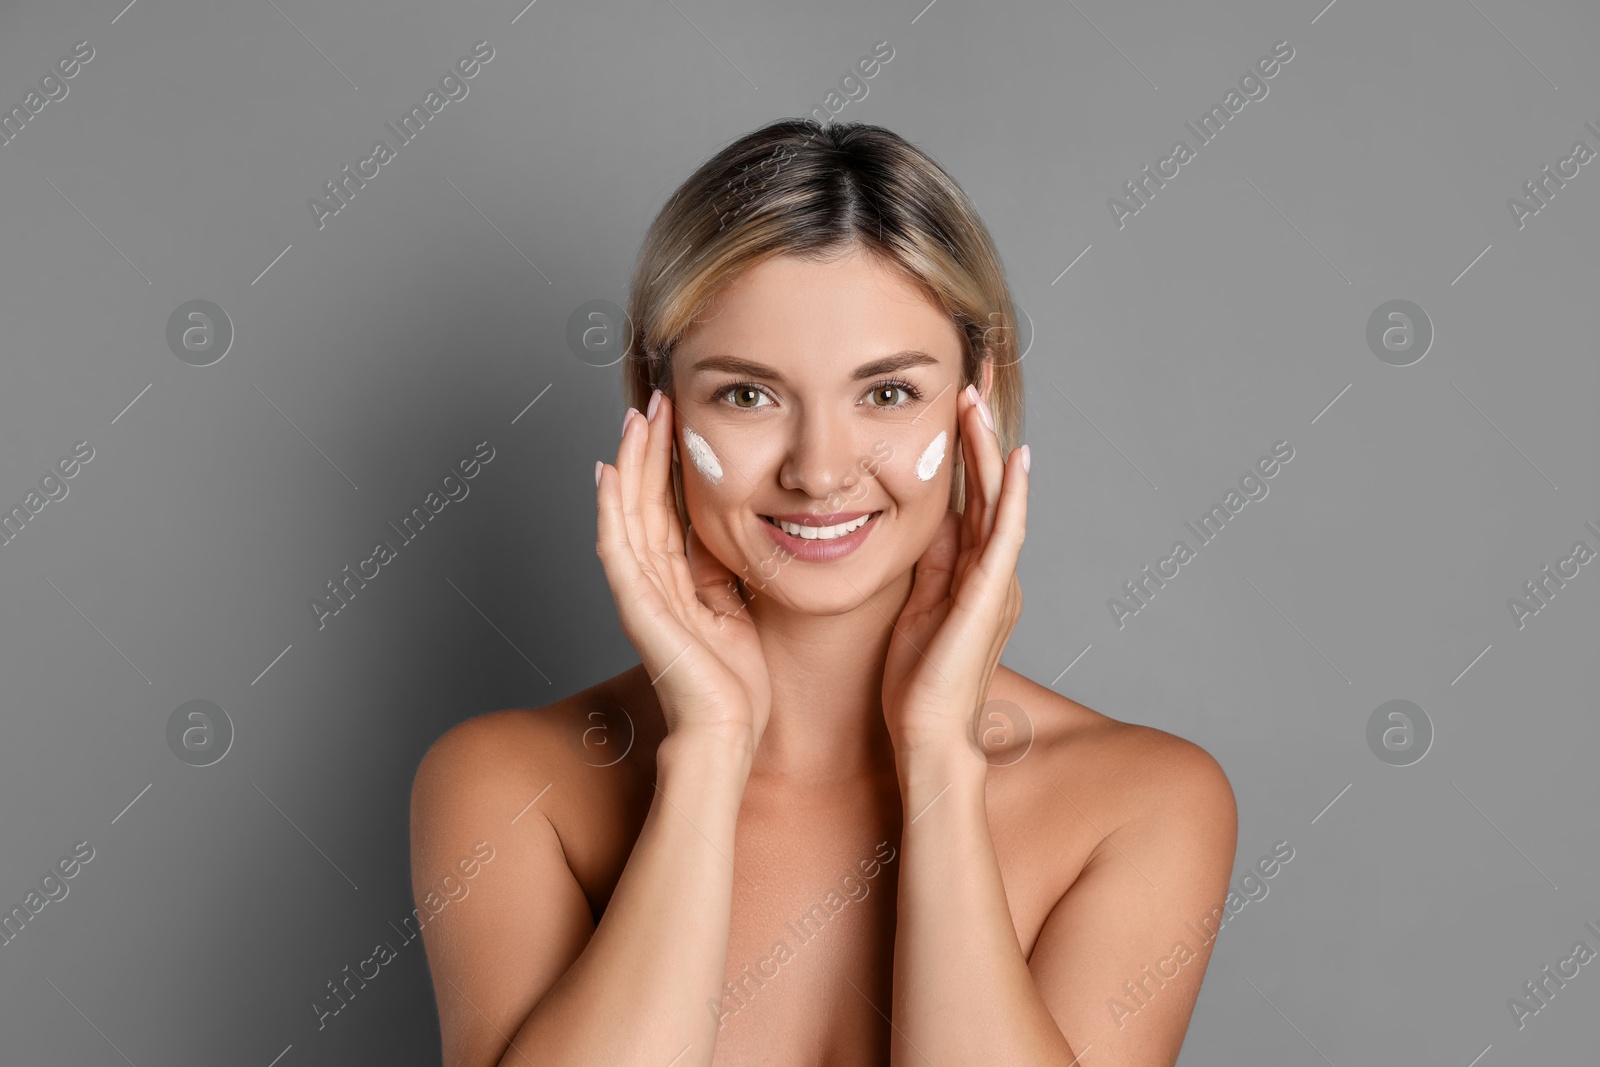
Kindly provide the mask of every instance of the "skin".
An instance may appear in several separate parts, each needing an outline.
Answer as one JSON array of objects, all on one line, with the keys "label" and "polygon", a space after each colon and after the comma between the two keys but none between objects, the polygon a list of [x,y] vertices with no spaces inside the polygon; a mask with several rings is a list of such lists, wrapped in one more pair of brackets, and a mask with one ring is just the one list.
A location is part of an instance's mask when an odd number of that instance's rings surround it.
[{"label": "skin", "polygon": [[[423,757],[412,795],[413,888],[418,902],[482,839],[497,848],[469,891],[423,927],[448,1067],[530,1064],[1045,1064],[1130,1067],[1175,1063],[1212,949],[1190,927],[1215,926],[1234,859],[1237,809],[1226,775],[1203,749],[1171,734],[1104,716],[997,664],[1023,603],[1014,568],[1024,535],[1027,480],[1020,449],[1005,458],[976,398],[989,391],[991,367],[971,394],[963,387],[958,330],[911,282],[856,252],[826,264],[778,256],[729,285],[674,351],[674,394],[627,418],[615,465],[598,466],[598,551],[640,665],[547,707],[493,712],[452,727]],[[881,510],[865,543],[840,561],[775,563],[761,514]],[[688,535],[677,525],[667,464],[687,425],[709,442],[725,472],[716,485],[684,465]],[[856,380],[857,367],[912,348],[933,362]],[[928,482],[915,477],[915,461],[940,429],[948,432],[948,458]],[[954,455],[965,459],[967,512],[946,512]],[[719,355],[757,361],[784,379],[698,366]],[[804,940],[792,926],[816,904],[820,933]],[[913,384],[921,398],[880,382],[889,377]]]}]

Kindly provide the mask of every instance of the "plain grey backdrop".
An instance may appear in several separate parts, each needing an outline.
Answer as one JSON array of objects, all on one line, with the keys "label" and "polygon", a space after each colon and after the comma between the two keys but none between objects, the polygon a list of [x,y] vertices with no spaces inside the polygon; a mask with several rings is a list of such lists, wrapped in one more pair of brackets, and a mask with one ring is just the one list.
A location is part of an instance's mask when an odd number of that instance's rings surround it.
[{"label": "plain grey backdrop", "polygon": [[[1600,8],[1572,1],[993,3],[484,2],[33,0],[0,10],[0,271],[0,462],[3,739],[0,743],[0,909],[23,908],[0,947],[0,1060],[37,1065],[434,1063],[439,1036],[422,946],[395,933],[410,909],[407,796],[418,758],[445,728],[484,710],[545,704],[634,664],[595,553],[593,461],[614,458],[622,408],[618,370],[567,342],[575,314],[592,300],[621,304],[643,230],[670,192],[704,157],[767,120],[813,113],[886,125],[939,159],[972,196],[996,239],[1024,320],[1033,492],[1020,570],[1027,605],[1004,662],[1101,712],[1194,739],[1223,763],[1240,802],[1236,886],[1280,840],[1295,851],[1221,933],[1181,1064],[1576,1064],[1597,1056],[1600,963],[1560,962],[1600,946],[1595,642],[1600,629],[1596,220],[1600,220]],[[389,131],[481,41],[492,53],[406,144]],[[309,603],[383,539],[396,556],[321,626]],[[320,1028],[316,1004],[385,938],[397,957]],[[1125,590],[1182,538],[1195,555],[1140,604]],[[326,188],[382,139],[394,155],[341,205]],[[1294,449],[1256,500],[1223,499],[1279,441]],[[1223,101],[1280,41],[1293,51],[1254,100]],[[389,528],[442,486],[457,494],[409,544]],[[1205,545],[1186,527],[1221,503],[1232,518]],[[881,40],[894,51],[871,79],[846,79]],[[443,480],[483,442],[493,457],[469,480]],[[1228,118],[1205,144],[1190,129],[1217,104]],[[1162,165],[1182,138],[1193,158]]]}]

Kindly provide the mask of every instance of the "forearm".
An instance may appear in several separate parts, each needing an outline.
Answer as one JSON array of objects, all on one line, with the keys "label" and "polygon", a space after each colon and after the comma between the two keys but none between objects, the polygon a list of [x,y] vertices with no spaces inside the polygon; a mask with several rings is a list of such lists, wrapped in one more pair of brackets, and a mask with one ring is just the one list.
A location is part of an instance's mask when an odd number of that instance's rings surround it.
[{"label": "forearm", "polygon": [[928,1067],[930,1057],[940,1064],[1066,1065],[1075,1057],[1039,994],[1018,943],[988,825],[984,793],[988,764],[970,748],[934,747],[897,755],[904,813],[894,965],[891,1062],[896,1067]]},{"label": "forearm", "polygon": [[573,1063],[708,1065],[711,1061],[719,1020],[706,1004],[719,1002],[725,973],[731,911],[735,827],[750,761],[747,752],[712,743],[669,736],[658,751],[656,795],[598,927],[580,956],[535,1007],[501,1061],[502,1067],[555,1066]]}]

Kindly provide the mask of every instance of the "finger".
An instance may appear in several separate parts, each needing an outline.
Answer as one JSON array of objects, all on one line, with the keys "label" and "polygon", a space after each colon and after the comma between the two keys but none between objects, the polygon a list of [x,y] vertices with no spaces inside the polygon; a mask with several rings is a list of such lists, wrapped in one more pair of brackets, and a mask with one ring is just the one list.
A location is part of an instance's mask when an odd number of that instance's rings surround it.
[{"label": "finger", "polygon": [[637,431],[643,438],[638,459],[640,473],[639,494],[636,502],[645,539],[643,549],[647,572],[654,573],[683,618],[695,600],[695,591],[688,567],[671,475],[675,416],[665,393],[656,393],[654,417],[633,418],[645,428]]},{"label": "finger", "polygon": [[958,555],[962,521],[962,514],[952,509],[947,510],[930,544],[915,564],[912,592],[901,613],[911,615],[922,613],[949,596]]},{"label": "finger", "polygon": [[640,628],[644,619],[672,619],[672,614],[659,589],[641,569],[636,551],[628,539],[621,501],[621,480],[615,467],[602,463],[600,482],[597,491],[597,548],[623,629],[649,668],[658,669],[680,651],[683,644],[672,623]]},{"label": "finger", "polygon": [[635,552],[642,569],[648,574],[656,572],[655,562],[650,551],[650,543],[641,506],[643,471],[640,438],[646,435],[640,430],[644,420],[638,418],[639,413],[630,406],[618,448],[617,468],[620,475],[620,501],[627,537]]},{"label": "finger", "polygon": [[652,427],[641,412],[631,408],[619,446],[619,468],[621,492],[621,508],[626,536],[634,551],[641,571],[656,587],[663,603],[682,620],[687,620],[686,612],[694,601],[686,560],[674,557],[661,542],[652,539],[647,512],[653,505],[647,499],[649,492],[645,484],[646,451]]},{"label": "finger", "polygon": [[675,427],[675,410],[668,397],[663,392],[657,398],[655,415],[647,420],[649,430],[644,459],[643,481],[646,488],[646,498],[642,504],[648,543],[669,555],[684,553],[684,544],[671,475],[671,460]]},{"label": "finger", "polygon": [[1003,482],[997,506],[995,523],[985,544],[977,566],[984,576],[984,581],[999,586],[1009,585],[1014,579],[1021,547],[1025,539],[1026,516],[1029,475],[1022,461],[1021,447],[1013,450],[1004,465],[1002,474]]},{"label": "finger", "polygon": [[1005,464],[996,430],[991,430],[983,420],[980,406],[974,403],[972,414],[968,416],[972,429],[972,445],[977,455],[976,464],[982,504],[979,534],[976,544],[983,545],[993,529]]},{"label": "finger", "polygon": [[699,601],[717,615],[732,614],[737,615],[745,610],[746,605],[739,593],[733,572],[711,553],[700,537],[697,529],[691,525],[686,538],[686,551],[689,572]]},{"label": "finger", "polygon": [[962,534],[961,547],[963,552],[970,547],[983,545],[985,513],[982,460],[979,448],[981,437],[988,430],[983,424],[971,391],[963,390],[958,412],[958,422],[964,481]]}]

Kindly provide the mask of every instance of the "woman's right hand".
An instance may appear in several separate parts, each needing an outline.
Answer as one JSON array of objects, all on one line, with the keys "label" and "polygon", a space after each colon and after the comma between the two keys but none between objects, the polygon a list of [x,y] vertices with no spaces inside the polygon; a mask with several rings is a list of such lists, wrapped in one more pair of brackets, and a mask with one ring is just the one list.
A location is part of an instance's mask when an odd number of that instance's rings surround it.
[{"label": "woman's right hand", "polygon": [[686,544],[676,507],[670,467],[675,438],[674,409],[669,399],[657,390],[653,417],[630,408],[614,466],[597,462],[598,531],[597,550],[614,597],[621,626],[640,657],[655,690],[671,737],[701,735],[746,746],[752,756],[765,728],[772,704],[770,679],[757,632],[740,597],[733,573],[710,553],[691,526]]}]

